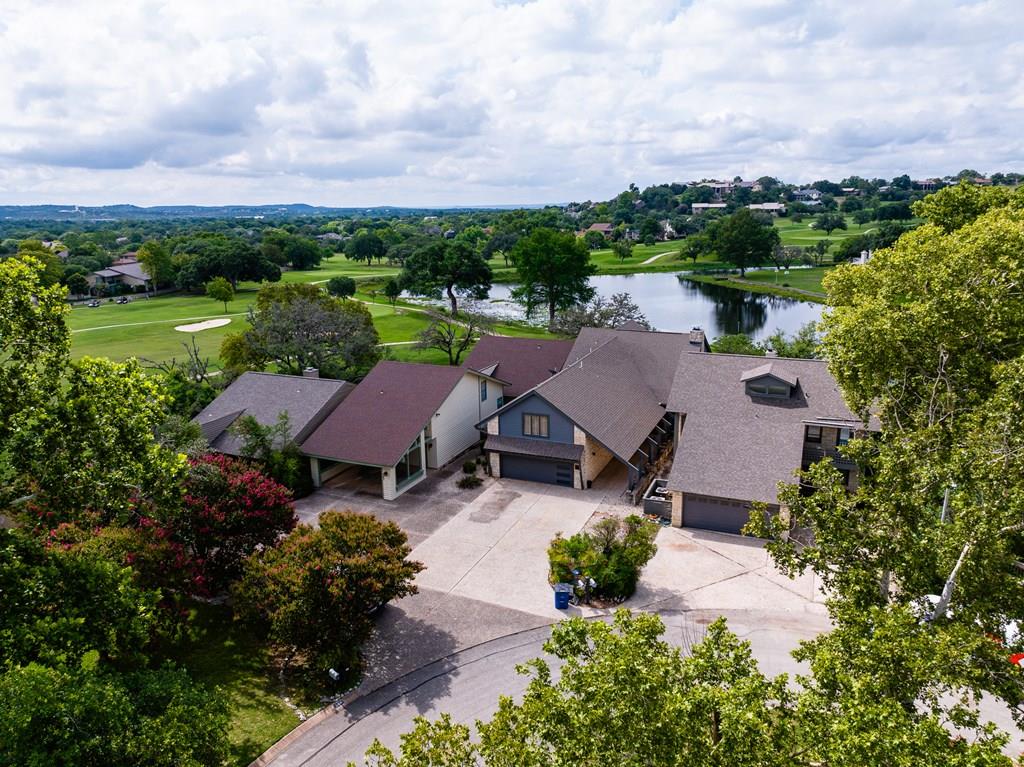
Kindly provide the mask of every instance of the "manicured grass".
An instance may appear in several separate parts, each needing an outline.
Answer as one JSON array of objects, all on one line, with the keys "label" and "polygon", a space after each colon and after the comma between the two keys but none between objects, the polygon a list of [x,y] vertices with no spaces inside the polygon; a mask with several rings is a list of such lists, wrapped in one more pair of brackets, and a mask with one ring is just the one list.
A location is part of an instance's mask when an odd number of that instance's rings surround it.
[{"label": "manicured grass", "polygon": [[797,289],[825,295],[825,291],[822,286],[822,278],[830,271],[831,267],[814,267],[810,268],[793,269],[786,273],[777,270],[750,272],[746,274],[746,281],[754,282],[766,285],[780,287],[788,286]]},{"label": "manicured grass", "polygon": [[823,239],[827,240],[831,245],[849,237],[867,233],[879,227],[879,222],[869,222],[863,225],[855,223],[851,216],[847,216],[846,220],[848,228],[844,230],[834,230],[830,236],[821,231],[811,227],[815,219],[814,215],[808,215],[799,223],[793,222],[789,217],[779,217],[774,220],[774,224],[779,233],[782,244],[788,246],[808,247]]},{"label": "manicured grass", "polygon": [[[825,295],[791,287],[783,287],[780,280],[779,285],[764,281],[759,281],[746,279],[740,280],[738,275],[730,274],[688,274],[679,277],[692,282],[700,282],[718,285],[754,293],[772,294],[801,301],[807,301],[817,303],[825,303]],[[751,277],[752,273],[748,273],[747,277]]]},{"label": "manicured grass", "polygon": [[[219,687],[228,698],[231,709],[229,736],[231,754],[230,764],[243,767],[300,723],[296,714],[282,699],[283,691],[273,669],[270,654],[249,629],[233,622],[229,608],[198,603],[194,608],[195,636],[171,653],[171,659],[185,667],[195,679],[207,685]],[[305,712],[309,713],[319,705],[316,700],[307,700]]]}]

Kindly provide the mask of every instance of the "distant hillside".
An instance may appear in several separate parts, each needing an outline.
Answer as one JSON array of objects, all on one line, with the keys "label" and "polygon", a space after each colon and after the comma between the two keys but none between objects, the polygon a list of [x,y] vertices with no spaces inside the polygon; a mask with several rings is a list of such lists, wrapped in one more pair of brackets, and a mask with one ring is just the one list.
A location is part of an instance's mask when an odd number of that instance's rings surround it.
[{"label": "distant hillside", "polygon": [[0,205],[0,220],[22,220],[110,221],[127,220],[255,218],[294,218],[308,216],[328,216],[351,217],[355,215],[374,217],[397,217],[429,213],[435,214],[449,212],[483,210],[506,210],[544,207],[540,205],[455,206],[444,208],[409,208],[390,206],[362,207],[330,207],[293,203],[294,204],[205,206],[181,205],[142,207],[128,204],[99,206],[53,205]]}]

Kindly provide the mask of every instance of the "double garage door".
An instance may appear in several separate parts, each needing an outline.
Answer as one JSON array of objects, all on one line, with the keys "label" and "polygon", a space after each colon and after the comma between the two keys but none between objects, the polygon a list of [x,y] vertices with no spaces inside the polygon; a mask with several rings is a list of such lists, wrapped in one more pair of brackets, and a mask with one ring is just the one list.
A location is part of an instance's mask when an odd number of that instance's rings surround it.
[{"label": "double garage door", "polygon": [[573,487],[573,463],[504,454],[501,457],[501,477],[524,480]]},{"label": "double garage door", "polygon": [[683,517],[683,525],[687,527],[703,529],[721,532],[739,534],[749,520],[750,512],[749,505],[745,502],[713,497],[687,494],[684,496]]}]

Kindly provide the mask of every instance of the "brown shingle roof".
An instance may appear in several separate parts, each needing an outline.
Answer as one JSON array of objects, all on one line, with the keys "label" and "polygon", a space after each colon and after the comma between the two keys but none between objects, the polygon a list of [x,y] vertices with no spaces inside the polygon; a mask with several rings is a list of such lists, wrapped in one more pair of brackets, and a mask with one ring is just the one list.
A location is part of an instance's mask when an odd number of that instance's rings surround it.
[{"label": "brown shingle roof", "polygon": [[572,340],[537,339],[483,335],[465,361],[464,366],[476,370],[481,370],[508,382],[503,393],[506,401],[532,388],[561,369],[573,345]]},{"label": "brown shingle roof", "polygon": [[389,361],[378,363],[355,389],[301,445],[302,453],[331,460],[379,466],[391,466],[397,463],[459,381],[469,371],[460,367]]},{"label": "brown shingle roof", "polygon": [[[861,424],[849,409],[824,361],[776,358],[767,363],[761,358],[735,354],[682,354],[668,399],[668,410],[686,415],[668,482],[669,489],[696,494],[777,504],[777,484],[781,481],[794,481],[793,473],[801,467],[805,422],[822,420]],[[799,382],[790,399],[748,396],[742,376],[770,365],[770,375]]]}]

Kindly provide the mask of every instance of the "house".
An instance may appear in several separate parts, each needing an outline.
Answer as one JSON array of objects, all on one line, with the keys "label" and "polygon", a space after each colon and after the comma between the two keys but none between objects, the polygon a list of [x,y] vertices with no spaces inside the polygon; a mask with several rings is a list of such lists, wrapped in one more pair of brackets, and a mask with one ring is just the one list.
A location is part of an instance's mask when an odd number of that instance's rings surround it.
[{"label": "house", "polygon": [[290,438],[298,445],[355,389],[353,384],[343,381],[319,378],[314,369],[302,376],[254,372],[243,373],[193,419],[199,426],[204,437],[215,451],[235,456],[242,455],[242,442],[229,428],[244,416],[251,416],[264,427],[276,424],[281,413],[287,413],[291,432]]},{"label": "house", "polygon": [[793,193],[794,200],[809,206],[816,206],[821,204],[821,192],[813,188],[796,189]]},{"label": "house", "polygon": [[785,203],[771,202],[768,203],[758,203],[750,204],[746,207],[753,211],[761,211],[766,212],[774,216],[784,215],[786,211]]},{"label": "house", "polygon": [[393,500],[424,479],[428,469],[441,468],[481,440],[476,425],[498,407],[505,382],[492,375],[464,367],[381,361],[301,444],[301,452],[310,458],[314,486],[356,483],[388,500]]},{"label": "house", "polygon": [[672,524],[738,534],[749,518],[750,502],[763,502],[771,512],[779,512],[778,482],[794,481],[794,473],[825,457],[833,459],[852,490],[857,484],[856,466],[835,449],[857,434],[877,429],[877,423],[864,424],[847,406],[824,361],[720,354],[682,354],[679,359],[666,406],[677,425],[675,455],[666,483],[672,499]]},{"label": "house", "polygon": [[724,210],[728,207],[726,203],[691,203],[691,211],[693,215],[699,215],[709,210]]},{"label": "house", "polygon": [[643,477],[647,476],[673,435],[673,421],[665,405],[677,361],[684,351],[708,349],[703,331],[696,329],[690,333],[667,333],[648,331],[633,322],[616,329],[584,328],[575,341],[561,370],[495,411],[480,424],[487,434],[484,446],[492,475],[588,489],[610,464],[625,469],[625,492],[635,491]]},{"label": "house", "polygon": [[137,252],[126,252],[117,258],[112,262],[111,266],[115,267],[138,263]]},{"label": "house", "polygon": [[490,335],[483,335],[464,362],[464,367],[498,377],[506,383],[502,395],[497,402],[498,407],[524,393],[561,370],[574,344],[572,340],[537,339]]},{"label": "house", "polygon": [[607,237],[611,236],[614,229],[613,223],[592,223],[584,232],[584,233],[593,231],[598,232]]},{"label": "house", "polygon": [[121,286],[136,289],[150,290],[151,279],[145,268],[135,260],[117,265],[113,265],[108,268],[91,273],[87,278],[91,287],[96,288],[102,286]]}]

